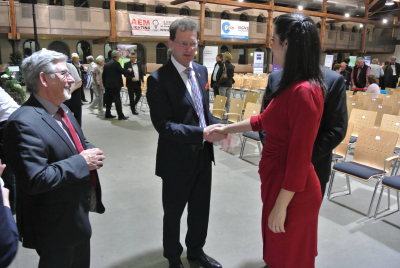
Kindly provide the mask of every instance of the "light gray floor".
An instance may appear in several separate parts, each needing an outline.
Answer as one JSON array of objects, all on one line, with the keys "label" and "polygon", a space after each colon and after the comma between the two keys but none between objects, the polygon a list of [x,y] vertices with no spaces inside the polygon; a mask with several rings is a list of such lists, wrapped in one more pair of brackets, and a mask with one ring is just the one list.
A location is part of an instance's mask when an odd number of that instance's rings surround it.
[{"label": "light gray floor", "polygon": [[[157,140],[158,136],[151,123],[147,106],[139,116],[132,115],[128,106],[124,106],[125,115],[130,115],[129,121],[106,120],[103,115],[92,114],[86,109],[87,103],[83,108],[83,130],[88,140],[103,150],[107,158],[104,167],[99,170],[106,212],[102,215],[94,214],[90,216],[93,229],[91,267],[98,268],[117,267],[158,268],[169,267],[162,255],[162,227],[161,180],[154,175]],[[223,264],[223,268],[258,268],[264,265],[262,258],[260,185],[257,164],[260,159],[256,145],[248,142],[245,152],[245,161],[238,159],[239,147],[231,154],[221,151],[215,146],[216,165],[213,169],[213,180],[211,212],[208,239],[204,250]],[[329,203],[324,200],[321,208],[319,222],[319,255],[316,259],[316,267],[373,267],[396,268],[400,267],[400,212],[375,220],[365,218],[375,182],[363,183],[352,179],[352,195],[338,198]],[[21,247],[17,257],[11,267],[31,268],[37,267],[38,259],[35,251]],[[344,177],[337,176],[333,189],[338,189],[345,186]],[[184,246],[184,237],[186,230],[186,215],[182,219],[181,240]],[[198,267],[187,262],[185,252],[182,257],[184,267]],[[396,210],[395,197],[392,194],[392,211]],[[383,198],[381,208],[387,205],[387,198]]]}]

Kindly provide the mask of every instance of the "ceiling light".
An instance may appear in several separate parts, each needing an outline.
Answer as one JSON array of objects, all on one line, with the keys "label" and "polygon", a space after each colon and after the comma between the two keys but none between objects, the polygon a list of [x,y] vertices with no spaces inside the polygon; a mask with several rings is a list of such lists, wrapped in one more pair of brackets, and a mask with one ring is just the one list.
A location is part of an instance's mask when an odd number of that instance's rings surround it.
[{"label": "ceiling light", "polygon": [[303,10],[303,6],[299,5],[301,6],[298,6],[299,11],[300,10]]},{"label": "ceiling light", "polygon": [[360,28],[363,28],[363,24],[360,24]]},{"label": "ceiling light", "polygon": [[391,0],[387,0],[385,4],[385,5],[390,6],[394,5],[395,3]]},{"label": "ceiling light", "polygon": [[345,13],[345,17],[350,17],[350,14],[349,13]]},{"label": "ceiling light", "polygon": [[239,0],[239,2],[243,2],[243,0]]},{"label": "ceiling light", "polygon": [[387,19],[383,19],[383,23],[387,23]]}]

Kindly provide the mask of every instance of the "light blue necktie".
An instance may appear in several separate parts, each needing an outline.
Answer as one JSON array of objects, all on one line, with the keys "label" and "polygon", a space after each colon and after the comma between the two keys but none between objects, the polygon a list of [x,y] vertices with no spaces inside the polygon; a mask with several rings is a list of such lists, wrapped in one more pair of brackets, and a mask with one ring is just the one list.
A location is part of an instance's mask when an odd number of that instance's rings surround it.
[{"label": "light blue necktie", "polygon": [[198,87],[194,77],[192,75],[192,71],[193,69],[189,67],[183,71],[187,74],[194,100],[197,109],[197,113],[199,117],[200,121],[200,126],[204,128],[206,127],[205,117],[204,116],[203,105],[201,97],[199,88]]}]

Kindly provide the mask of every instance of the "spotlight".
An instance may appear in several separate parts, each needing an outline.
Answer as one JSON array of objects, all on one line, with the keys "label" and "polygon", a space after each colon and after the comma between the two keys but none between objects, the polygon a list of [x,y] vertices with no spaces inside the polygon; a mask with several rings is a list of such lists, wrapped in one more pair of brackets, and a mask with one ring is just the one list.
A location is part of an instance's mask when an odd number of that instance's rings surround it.
[{"label": "spotlight", "polygon": [[387,6],[391,6],[395,4],[392,0],[387,0],[385,4]]},{"label": "spotlight", "polygon": [[387,23],[387,19],[383,19],[383,23]]},{"label": "spotlight", "polygon": [[363,28],[363,24],[360,24],[360,28]]},{"label": "spotlight", "polygon": [[350,14],[349,13],[345,13],[345,17],[350,17]]},{"label": "spotlight", "polygon": [[299,5],[301,6],[298,6],[299,11],[300,10],[303,10],[303,6]]},{"label": "spotlight", "polygon": [[243,2],[243,0],[239,0],[239,2]]}]

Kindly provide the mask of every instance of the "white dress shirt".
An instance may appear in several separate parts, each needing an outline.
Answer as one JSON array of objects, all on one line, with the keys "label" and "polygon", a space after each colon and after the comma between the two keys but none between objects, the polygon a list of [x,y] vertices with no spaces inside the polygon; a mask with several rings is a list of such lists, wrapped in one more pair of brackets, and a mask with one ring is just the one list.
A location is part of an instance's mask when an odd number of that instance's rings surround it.
[{"label": "white dress shirt", "polygon": [[8,120],[9,116],[20,107],[14,100],[4,89],[0,87],[0,122],[2,122]]},{"label": "white dress shirt", "polygon": [[138,67],[137,63],[135,64],[132,63],[132,68],[134,73],[135,79],[136,77],[136,82],[141,82],[140,80]]}]

